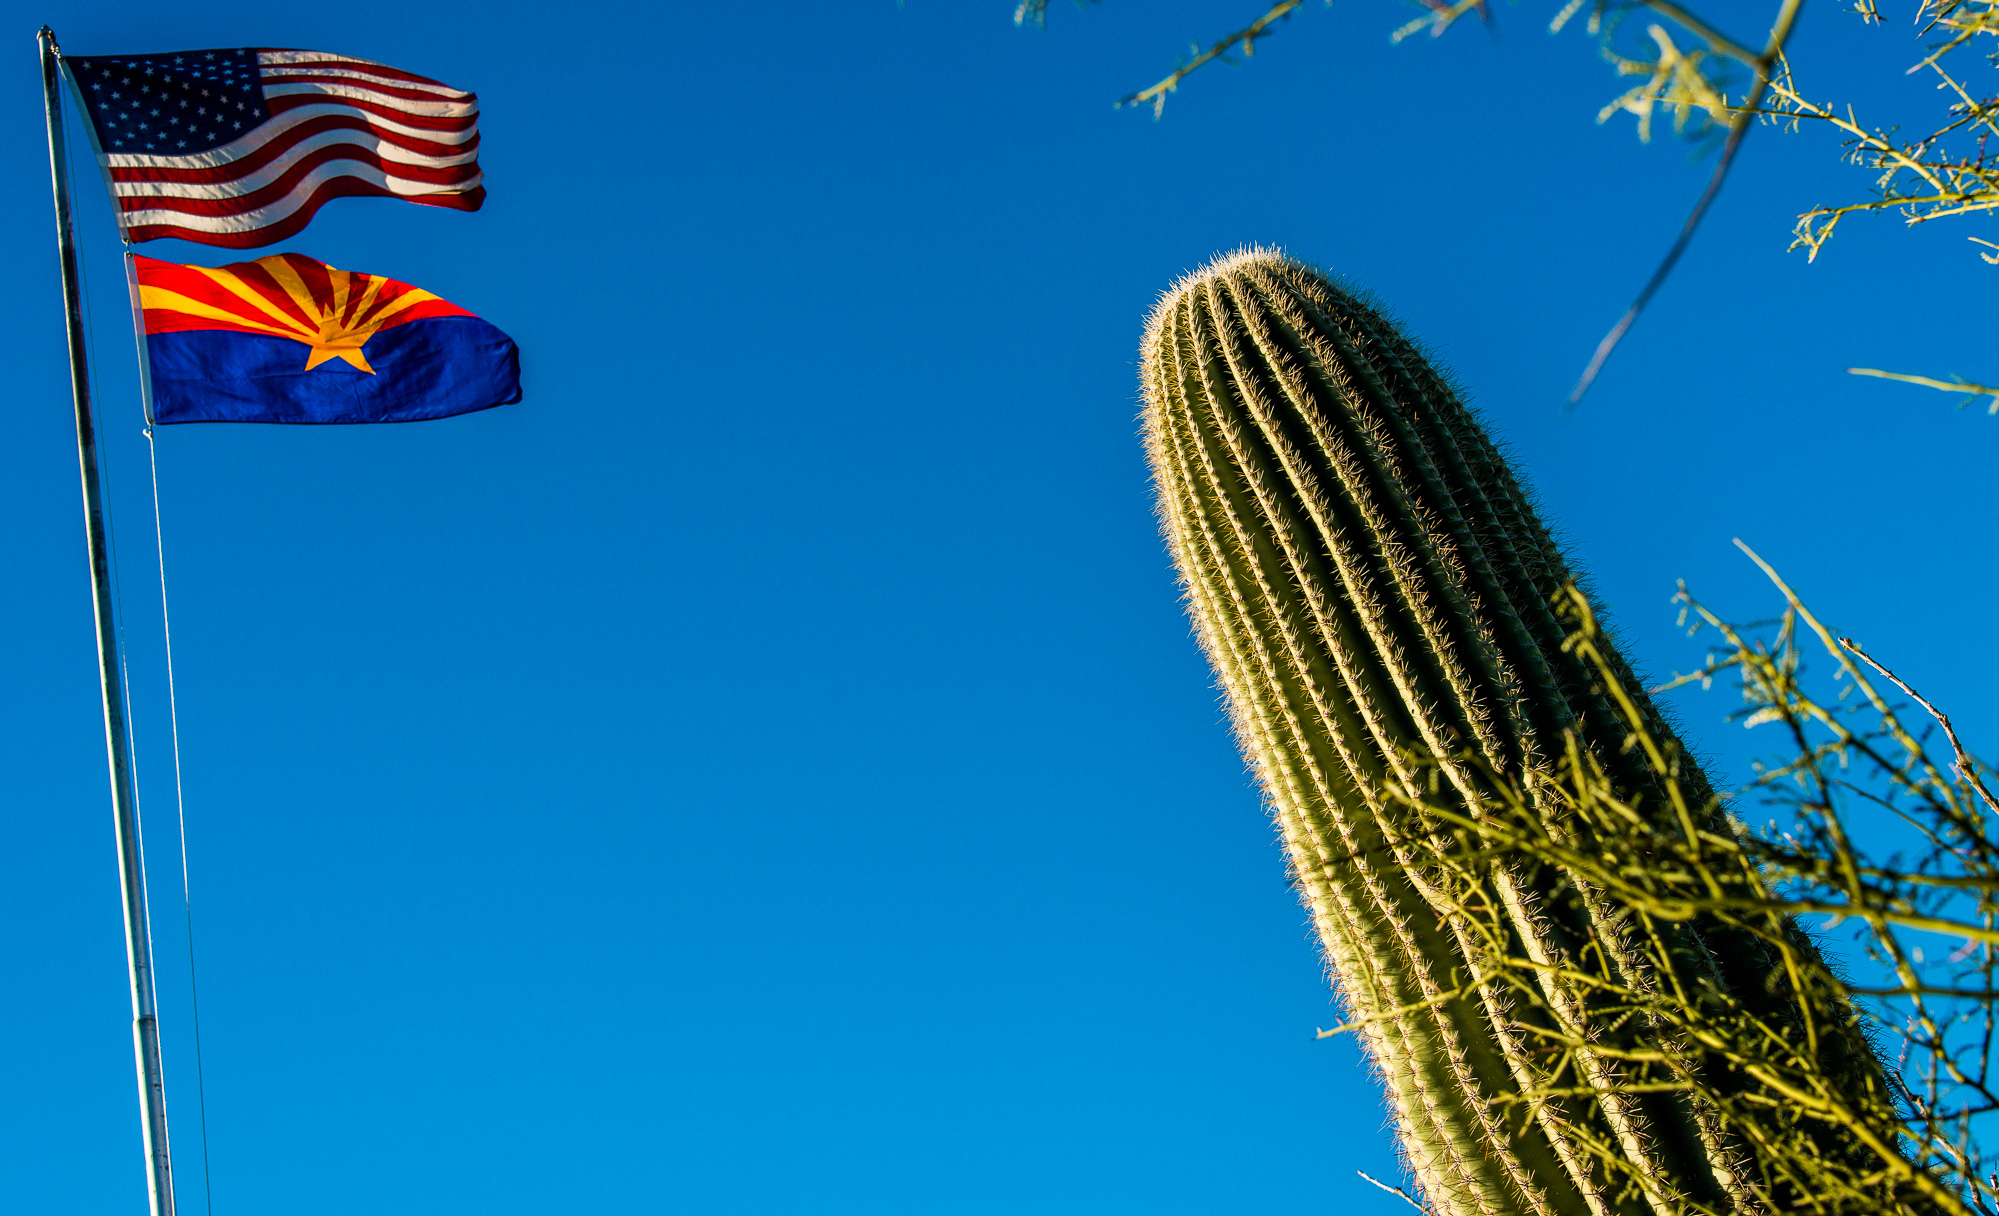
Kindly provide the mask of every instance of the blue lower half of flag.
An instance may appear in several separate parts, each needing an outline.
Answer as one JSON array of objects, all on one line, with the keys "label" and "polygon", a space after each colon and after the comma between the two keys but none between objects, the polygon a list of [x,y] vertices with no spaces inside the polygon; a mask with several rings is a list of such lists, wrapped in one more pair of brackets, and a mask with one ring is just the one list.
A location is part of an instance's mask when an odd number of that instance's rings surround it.
[{"label": "blue lower half of flag", "polygon": [[502,331],[473,316],[448,316],[420,320],[383,329],[368,338],[359,355],[372,371],[365,371],[337,355],[307,369],[314,348],[300,340],[225,330],[186,330],[147,335],[154,422],[163,424],[197,422],[253,422],[306,424],[342,424],[419,421],[476,411],[521,400],[517,347]]}]

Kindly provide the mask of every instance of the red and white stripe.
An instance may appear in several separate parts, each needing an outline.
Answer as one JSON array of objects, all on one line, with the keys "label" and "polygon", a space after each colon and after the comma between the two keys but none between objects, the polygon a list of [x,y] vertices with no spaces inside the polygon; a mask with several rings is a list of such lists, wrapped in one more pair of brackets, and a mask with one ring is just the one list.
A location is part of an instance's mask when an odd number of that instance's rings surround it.
[{"label": "red and white stripe", "polygon": [[284,239],[305,227],[321,204],[339,196],[383,196],[466,211],[479,209],[485,194],[477,161],[477,96],[371,61],[310,51],[266,50],[258,52],[263,94],[273,117],[227,145],[194,155],[171,156],[106,153],[101,155],[127,239],[134,242],[169,237],[234,248],[256,247]]}]

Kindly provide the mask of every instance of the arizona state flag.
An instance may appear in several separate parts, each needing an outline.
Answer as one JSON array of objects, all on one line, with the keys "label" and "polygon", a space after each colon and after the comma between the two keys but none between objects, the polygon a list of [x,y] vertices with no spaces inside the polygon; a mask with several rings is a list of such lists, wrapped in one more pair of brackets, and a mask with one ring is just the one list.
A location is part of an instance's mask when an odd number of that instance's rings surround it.
[{"label": "arizona state flag", "polygon": [[286,253],[211,269],[134,256],[154,422],[245,422],[328,424],[417,421],[470,412],[521,400],[517,348],[511,339],[483,319],[422,289],[373,275],[338,270],[306,256]]}]

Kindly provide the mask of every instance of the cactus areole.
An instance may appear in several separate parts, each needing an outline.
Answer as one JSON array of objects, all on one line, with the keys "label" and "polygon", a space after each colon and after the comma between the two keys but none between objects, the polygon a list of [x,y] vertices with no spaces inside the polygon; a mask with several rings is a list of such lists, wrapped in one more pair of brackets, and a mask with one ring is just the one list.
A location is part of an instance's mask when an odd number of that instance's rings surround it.
[{"label": "cactus areole", "polygon": [[[1903,1166],[1894,1144],[1859,1143],[1839,1125],[1811,1126],[1789,1140],[1746,1133],[1721,1112],[1758,1084],[1720,1032],[1704,1037],[1603,1008],[1602,990],[1687,992],[1781,1038],[1796,1033],[1767,942],[1694,917],[1638,936],[1615,900],[1546,866],[1486,849],[1475,885],[1445,883],[1422,858],[1420,802],[1476,817],[1493,788],[1522,788],[1587,754],[1640,806],[1659,780],[1629,753],[1631,711],[1657,739],[1672,736],[1640,693],[1623,719],[1596,675],[1563,646],[1572,628],[1555,606],[1574,581],[1566,561],[1494,444],[1448,382],[1378,310],[1309,267],[1267,250],[1223,256],[1169,289],[1151,317],[1142,343],[1145,431],[1163,526],[1199,637],[1226,693],[1241,748],[1260,780],[1339,993],[1385,1088],[1411,1173],[1437,1216],[1585,1215],[1870,1210],[1814,1187],[1815,1170],[1876,1179]],[[1882,1085],[1882,1072],[1851,1017],[1810,1031],[1833,1072],[1861,1088]],[[1877,1212],[1951,1210],[1920,1200],[1905,1182],[1879,1183]],[[1491,982],[1493,958],[1512,960],[1517,983]],[[1686,774],[1706,806],[1707,783]]]}]

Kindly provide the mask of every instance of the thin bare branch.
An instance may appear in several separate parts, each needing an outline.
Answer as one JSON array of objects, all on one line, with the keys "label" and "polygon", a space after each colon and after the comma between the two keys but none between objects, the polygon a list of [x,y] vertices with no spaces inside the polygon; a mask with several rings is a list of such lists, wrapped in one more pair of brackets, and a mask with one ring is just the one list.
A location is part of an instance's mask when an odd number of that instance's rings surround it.
[{"label": "thin bare branch", "polygon": [[1177,90],[1181,81],[1202,67],[1225,56],[1239,46],[1245,56],[1253,55],[1255,40],[1269,36],[1270,27],[1279,20],[1287,17],[1303,4],[1304,0],[1278,0],[1269,10],[1248,26],[1225,37],[1181,64],[1169,75],[1151,86],[1120,99],[1115,105],[1121,107],[1151,102],[1155,119],[1162,113],[1167,94]]},{"label": "thin bare branch", "polygon": [[1839,645],[1873,668],[1919,705],[1937,721],[1952,748],[1958,776],[1975,790],[1991,812],[1999,816],[1999,802],[1983,783],[1973,762],[1966,752],[1947,715],[1918,693],[1902,679],[1867,653],[1851,637],[1838,637]]},{"label": "thin bare branch", "polygon": [[1714,27],[1683,7],[1668,0],[1643,0],[1644,7],[1670,19],[1704,40],[1712,50],[1728,56],[1753,68],[1762,57],[1744,45],[1722,34]]},{"label": "thin bare branch", "polygon": [[1357,1169],[1356,1173],[1364,1180],[1381,1189],[1399,1197],[1419,1212],[1429,1216],[1429,1211],[1424,1205],[1408,1194],[1403,1188],[1386,1184]]},{"label": "thin bare branch", "polygon": [[1673,270],[1728,175],[1746,133],[1792,31],[1801,5],[1801,0],[1784,0],[1763,53],[1753,63],[1755,82],[1743,106],[1730,123],[1728,138],[1707,187],[1685,222],[1677,240],[1629,309],[1600,343],[1566,403],[1566,410],[1574,410],[1591,386],[1608,358]]}]

